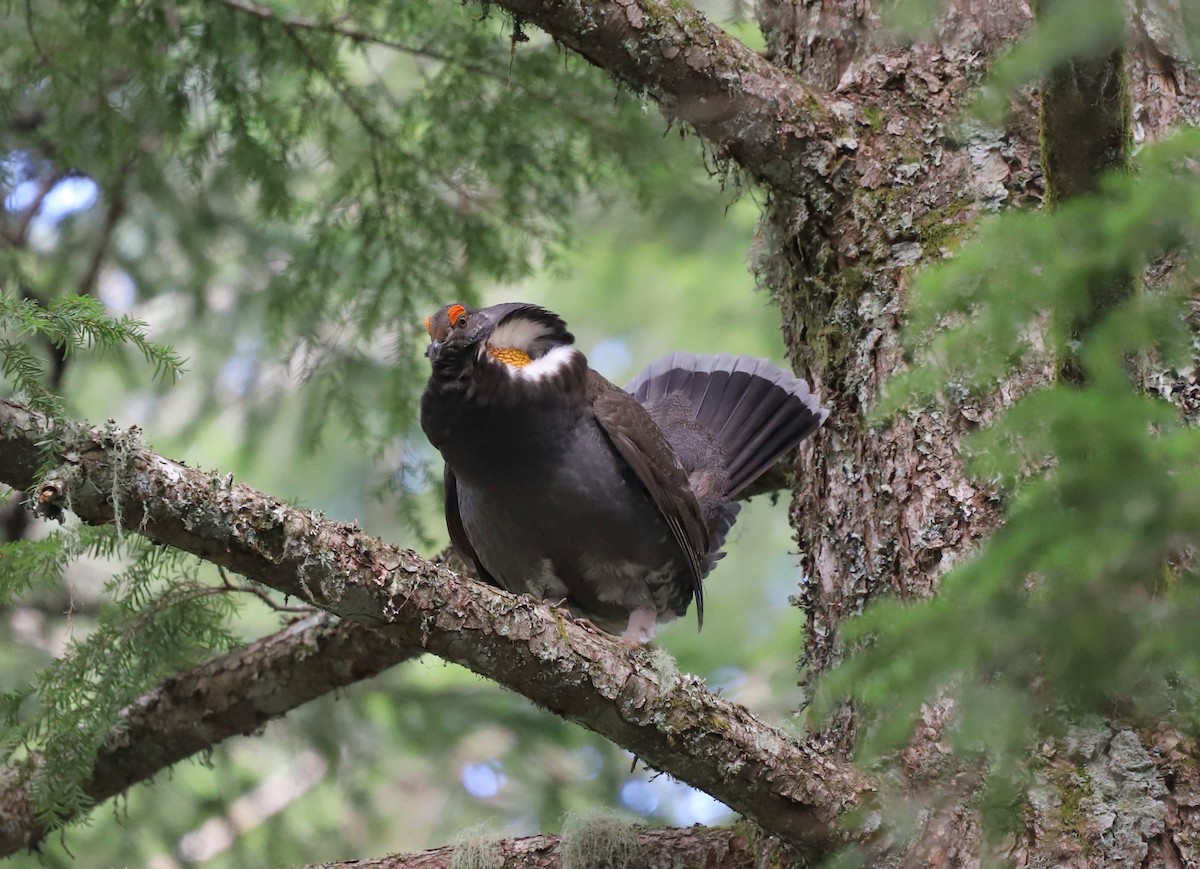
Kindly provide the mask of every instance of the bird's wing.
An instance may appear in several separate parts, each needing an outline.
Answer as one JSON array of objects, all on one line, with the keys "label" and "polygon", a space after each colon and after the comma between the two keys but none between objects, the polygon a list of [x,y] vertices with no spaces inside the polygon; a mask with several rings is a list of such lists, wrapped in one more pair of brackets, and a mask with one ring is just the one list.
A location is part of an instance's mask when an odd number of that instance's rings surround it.
[{"label": "bird's wing", "polygon": [[591,371],[589,390],[593,393],[592,406],[595,418],[621,457],[626,462],[645,488],[669,527],[688,565],[699,624],[703,624],[702,565],[706,562],[709,546],[709,532],[704,522],[700,506],[676,454],[646,410],[634,398]]},{"label": "bird's wing", "polygon": [[458,499],[457,478],[447,464],[444,470],[444,508],[446,523],[452,547],[464,562],[475,569],[478,578],[482,581],[495,586],[499,585],[481,563],[475,550],[468,537],[461,518]]}]

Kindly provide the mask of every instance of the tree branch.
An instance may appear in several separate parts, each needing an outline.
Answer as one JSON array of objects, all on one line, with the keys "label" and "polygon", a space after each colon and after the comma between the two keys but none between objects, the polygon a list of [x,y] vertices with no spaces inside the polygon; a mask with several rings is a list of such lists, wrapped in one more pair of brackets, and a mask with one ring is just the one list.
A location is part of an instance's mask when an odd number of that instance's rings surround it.
[{"label": "tree branch", "polygon": [[[534,23],[559,42],[630,87],[657,100],[668,119],[687,122],[711,144],[718,159],[733,159],[759,181],[781,191],[800,193],[824,179],[832,164],[833,118],[818,95],[793,74],[764,59],[689,6],[645,0],[583,0],[561,4],[545,0],[495,0],[497,5],[507,10],[517,19]],[[337,20],[316,20],[299,16],[286,16],[251,0],[215,0],[227,8],[260,21],[276,23],[294,38],[297,32],[321,33],[340,37],[352,43],[378,45],[417,57],[461,65],[482,75],[495,76],[495,72],[481,65],[448,56],[433,48],[406,44]]]},{"label": "tree branch", "polygon": [[[631,825],[617,830],[599,828],[595,838],[618,854],[626,856],[628,860],[613,859],[611,865],[646,866],[703,866],[709,869],[754,869],[769,865],[800,865],[799,857],[777,840],[765,840],[740,827],[643,829]],[[585,828],[583,836],[557,836],[541,835],[515,839],[475,840],[454,846],[375,859],[321,864],[321,869],[449,869],[458,853],[462,865],[479,865],[499,869],[553,869],[564,866],[603,865],[595,853],[587,853],[589,843],[578,840],[592,837]],[[465,852],[481,858],[477,863],[464,858]],[[315,865],[304,869],[319,869]]]},{"label": "tree branch", "polygon": [[[278,632],[168,680],[123,710],[120,724],[112,731],[96,759],[90,778],[82,786],[92,803],[103,802],[180,761],[234,736],[252,733],[270,721],[322,695],[373,676],[401,662],[424,654],[420,647],[402,646],[383,634],[321,613],[296,622]],[[37,845],[50,830],[37,820],[29,786],[33,771],[28,765],[0,772],[0,858]]]},{"label": "tree branch", "polygon": [[54,431],[46,418],[10,401],[0,401],[0,482],[30,488],[49,437],[60,465],[44,477],[35,496],[44,509],[69,508],[87,522],[108,524],[119,514],[125,528],[228,568],[340,616],[369,625],[401,643],[420,646],[502,684],[558,714],[627,748],[649,764],[709,793],[788,841],[820,849],[840,837],[834,825],[843,810],[866,803],[870,784],[848,764],[826,754],[814,743],[798,743],[740,707],[714,696],[694,677],[682,676],[650,651],[625,649],[611,636],[575,621],[559,609],[464,579],[407,551],[381,542],[354,526],[329,522],[220,476],[191,469],[141,448],[134,432],[60,424]]},{"label": "tree branch", "polygon": [[773,64],[712,23],[690,5],[656,0],[493,0],[520,21],[534,23],[557,41],[636,91],[645,93],[659,103],[667,119],[687,122],[710,143],[717,158],[735,160],[757,180],[780,192],[808,193],[813,183],[823,185],[833,162],[833,117],[818,95],[792,73]]}]

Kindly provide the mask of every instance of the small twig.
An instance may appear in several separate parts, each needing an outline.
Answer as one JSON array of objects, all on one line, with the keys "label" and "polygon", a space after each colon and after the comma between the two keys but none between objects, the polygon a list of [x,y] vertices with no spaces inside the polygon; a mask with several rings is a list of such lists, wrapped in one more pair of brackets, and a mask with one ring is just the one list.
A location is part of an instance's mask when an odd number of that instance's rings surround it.
[{"label": "small twig", "polygon": [[233,583],[228,576],[226,570],[218,565],[218,571],[224,585],[219,589],[213,591],[230,591],[250,594],[258,598],[272,610],[283,613],[310,614],[320,611],[316,608],[306,605],[291,605],[281,604],[274,600],[264,591],[252,586]]},{"label": "small twig", "polygon": [[33,24],[33,15],[32,0],[26,0],[25,5],[25,19],[26,29],[32,45],[43,64],[47,62],[47,56],[40,43],[39,39],[37,38]]},{"label": "small twig", "polygon": [[232,10],[255,17],[263,21],[276,23],[288,30],[302,30],[339,36],[359,44],[371,44],[389,48],[407,54],[424,57],[434,60],[445,61],[449,59],[431,49],[411,46],[370,32],[332,22],[322,22],[297,16],[281,16],[271,9],[248,0],[216,0]]}]

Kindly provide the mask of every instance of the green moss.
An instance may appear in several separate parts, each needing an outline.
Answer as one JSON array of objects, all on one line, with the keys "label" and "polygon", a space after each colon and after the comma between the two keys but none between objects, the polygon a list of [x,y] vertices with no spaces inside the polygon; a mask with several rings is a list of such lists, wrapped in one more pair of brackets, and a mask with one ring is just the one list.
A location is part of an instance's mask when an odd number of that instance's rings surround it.
[{"label": "green moss", "polygon": [[851,297],[858,297],[867,285],[866,275],[862,269],[855,267],[850,267],[843,270],[839,273],[839,281],[842,294]]},{"label": "green moss", "polygon": [[650,665],[657,675],[659,686],[665,692],[672,691],[679,683],[681,678],[677,663],[670,653],[660,648],[653,648],[650,653]]},{"label": "green moss", "polygon": [[1106,55],[1071,59],[1051,71],[1043,85],[1041,104],[1041,161],[1045,179],[1045,199],[1049,207],[1074,196],[1094,192],[1101,176],[1107,171],[1130,171],[1132,156],[1132,96],[1126,53],[1118,47]]},{"label": "green moss", "polygon": [[932,210],[914,222],[920,241],[927,255],[933,255],[942,250],[955,251],[973,230],[977,222],[971,217],[960,217],[970,210],[972,204],[971,200],[961,199],[952,202],[940,208]]},{"label": "green moss", "polygon": [[553,610],[555,621],[556,634],[559,641],[565,642],[568,635],[566,621],[560,609],[557,608]]},{"label": "green moss", "polygon": [[1088,842],[1087,830],[1089,819],[1084,807],[1084,801],[1090,798],[1093,790],[1093,780],[1086,770],[1079,768],[1053,767],[1049,772],[1049,780],[1059,801],[1058,816],[1058,823],[1063,834],[1071,837],[1084,844]]},{"label": "green moss", "polygon": [[746,843],[745,852],[756,855],[758,862],[755,864],[765,869],[798,869],[812,864],[783,843],[767,833],[755,823],[745,820],[740,820],[732,825],[732,829],[736,836],[744,839]]},{"label": "green moss", "polygon": [[867,105],[863,109],[863,117],[866,122],[873,131],[877,131],[882,128],[885,118],[883,111],[876,106]]}]

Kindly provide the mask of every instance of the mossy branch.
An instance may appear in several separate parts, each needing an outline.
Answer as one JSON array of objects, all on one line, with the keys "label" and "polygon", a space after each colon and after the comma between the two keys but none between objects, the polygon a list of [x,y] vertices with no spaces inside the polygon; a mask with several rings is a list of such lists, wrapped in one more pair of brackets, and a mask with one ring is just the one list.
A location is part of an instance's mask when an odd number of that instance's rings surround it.
[{"label": "mossy branch", "polygon": [[758,181],[781,192],[804,193],[814,183],[824,185],[834,133],[832,116],[816,93],[793,73],[775,65],[717,26],[689,4],[651,0],[595,0],[567,2],[544,0],[493,0],[517,20],[534,25],[623,84],[657,101],[668,121],[687,123],[710,144],[717,159],[734,161]]},{"label": "mossy branch", "polygon": [[[464,579],[412,552],[385,543],[352,526],[328,521],[221,476],[192,469],[131,443],[122,447],[128,458],[114,462],[113,432],[76,426],[59,433],[58,467],[46,474],[35,497],[44,510],[69,507],[86,523],[109,523],[119,509],[125,528],[161,544],[184,550],[349,620],[365,624],[400,643],[423,648],[497,682],[630,750],[648,764],[703,790],[792,843],[820,849],[841,838],[834,825],[845,810],[863,805],[871,786],[859,773],[815,744],[796,740],[707,690],[699,680],[656,671],[646,650],[627,650],[609,635],[571,620],[562,610]],[[44,416],[12,402],[0,402],[0,482],[30,487],[38,470],[39,448],[50,424]]]}]

